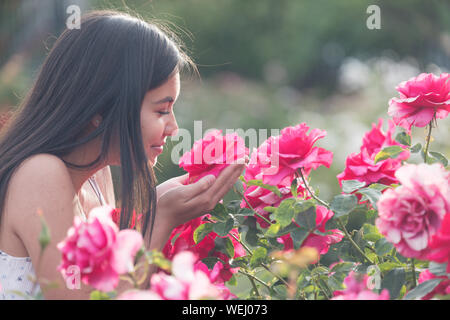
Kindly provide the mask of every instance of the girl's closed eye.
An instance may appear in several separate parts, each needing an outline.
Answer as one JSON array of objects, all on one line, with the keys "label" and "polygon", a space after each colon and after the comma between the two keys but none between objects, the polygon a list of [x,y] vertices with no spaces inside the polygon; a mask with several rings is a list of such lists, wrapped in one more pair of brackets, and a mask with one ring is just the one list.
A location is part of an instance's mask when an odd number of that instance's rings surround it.
[{"label": "girl's closed eye", "polygon": [[162,115],[166,115],[170,114],[170,111],[158,111],[158,113]]}]

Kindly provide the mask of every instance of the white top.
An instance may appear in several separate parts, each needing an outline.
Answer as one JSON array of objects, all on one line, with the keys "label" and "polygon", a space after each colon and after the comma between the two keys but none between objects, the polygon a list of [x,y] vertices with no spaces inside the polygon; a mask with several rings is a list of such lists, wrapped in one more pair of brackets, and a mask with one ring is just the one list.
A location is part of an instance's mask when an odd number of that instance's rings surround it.
[{"label": "white top", "polygon": [[[33,292],[35,273],[30,257],[17,257],[9,255],[7,253],[0,250],[0,300],[14,300],[31,299],[30,295],[35,296],[42,291],[38,283],[36,285]],[[88,179],[92,187],[100,200],[101,206],[106,203],[94,178],[92,177]],[[84,220],[86,220],[86,216],[78,199],[77,203],[83,215]]]}]

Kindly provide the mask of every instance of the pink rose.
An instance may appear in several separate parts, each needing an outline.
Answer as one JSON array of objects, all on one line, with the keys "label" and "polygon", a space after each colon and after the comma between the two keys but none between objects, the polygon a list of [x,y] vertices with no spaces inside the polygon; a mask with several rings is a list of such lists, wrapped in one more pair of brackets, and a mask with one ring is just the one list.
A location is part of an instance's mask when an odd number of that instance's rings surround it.
[{"label": "pink rose", "polygon": [[374,164],[375,157],[379,151],[388,146],[403,146],[394,140],[393,135],[395,128],[393,121],[388,121],[388,129],[385,134],[382,129],[383,119],[380,117],[378,124],[372,123],[372,130],[364,135],[363,142],[359,153],[353,153],[347,158],[345,171],[337,175],[340,186],[343,180],[357,180],[366,183],[367,186],[373,183],[379,183],[387,185],[399,183],[394,173],[402,164],[402,160],[408,159],[410,154],[408,150],[403,151],[396,159],[388,159],[382,160]]},{"label": "pink rose", "polygon": [[422,164],[417,165],[407,164],[397,170],[396,175],[401,184],[399,188],[387,190],[378,201],[379,217],[376,221],[376,226],[389,242],[393,243],[399,252],[406,257],[422,259],[430,252],[429,241],[439,228],[445,215],[450,209],[450,190],[449,186],[450,174],[446,172],[442,165],[436,163],[432,165]]},{"label": "pink rose", "polygon": [[245,146],[245,142],[237,133],[227,134],[224,137],[221,130],[213,130],[206,134],[204,138],[197,141],[195,141],[193,148],[182,156],[179,162],[179,166],[189,173],[188,183],[193,183],[205,176],[211,174],[217,177],[224,168],[233,163],[239,161],[243,163],[244,159],[249,153],[248,149]]},{"label": "pink rose", "polygon": [[450,110],[450,74],[444,72],[439,76],[423,73],[418,76],[407,81],[400,83],[396,88],[399,93],[400,98],[393,97],[389,102],[388,114],[393,117],[395,123],[410,128],[412,126],[423,127],[430,123],[435,115],[439,118],[443,119],[447,116]]},{"label": "pink rose", "polygon": [[450,295],[450,279],[447,278],[449,277],[443,276],[437,276],[432,273],[428,270],[424,270],[426,271],[421,272],[418,280],[419,284],[426,281],[437,278],[448,279],[444,281],[442,281],[430,292],[426,295],[421,298],[423,300],[428,300],[432,299],[435,295]]},{"label": "pink rose", "polygon": [[208,299],[223,299],[224,295],[228,295],[230,292],[221,292],[218,287],[212,284],[207,274],[200,268],[195,268],[194,266],[198,259],[193,253],[187,251],[185,252],[181,252],[175,255],[172,262],[172,276],[162,272],[153,275],[151,279],[151,291],[162,299],[165,300],[185,300]]},{"label": "pink rose", "polygon": [[62,261],[58,268],[66,279],[68,268],[75,266],[79,268],[82,281],[87,284],[99,290],[107,292],[114,290],[119,281],[119,275],[132,271],[134,267],[134,257],[143,245],[143,240],[141,234],[134,230],[125,230],[119,231],[117,226],[112,219],[112,213],[114,208],[108,206],[96,207],[90,212],[88,221],[84,222],[78,217],[74,217],[74,225],[68,230],[67,237],[61,242],[57,246],[62,253]]},{"label": "pink rose", "polygon": [[244,177],[246,181],[253,179],[262,180],[264,184],[275,185],[290,185],[295,176],[296,170],[303,167],[305,176],[309,174],[311,170],[323,165],[329,168],[333,157],[333,153],[322,148],[313,146],[317,140],[326,136],[326,132],[319,129],[314,129],[308,134],[310,128],[304,122],[293,127],[287,127],[281,130],[280,136],[270,137],[261,144],[259,148],[253,151]]},{"label": "pink rose", "polygon": [[[340,242],[343,239],[344,235],[340,230],[336,229],[326,230],[325,226],[328,220],[332,218],[335,213],[325,207],[318,205],[316,208],[316,230],[317,230],[323,233],[331,233],[326,235],[321,235],[310,233],[304,241],[301,247],[312,247],[316,249],[320,255],[326,254],[328,252],[330,245]],[[293,241],[290,234],[287,234],[277,239],[279,243],[283,243],[285,247],[284,250],[289,250],[293,249]]]},{"label": "pink rose", "polygon": [[387,289],[382,290],[381,294],[378,294],[368,289],[368,281],[370,280],[368,276],[355,273],[356,272],[351,271],[348,276],[344,280],[345,290],[335,291],[332,300],[389,300],[389,293]]},{"label": "pink rose", "polygon": [[429,244],[429,253],[426,258],[433,261],[440,263],[447,263],[447,273],[450,273],[450,210],[445,216],[437,233],[433,235]]}]

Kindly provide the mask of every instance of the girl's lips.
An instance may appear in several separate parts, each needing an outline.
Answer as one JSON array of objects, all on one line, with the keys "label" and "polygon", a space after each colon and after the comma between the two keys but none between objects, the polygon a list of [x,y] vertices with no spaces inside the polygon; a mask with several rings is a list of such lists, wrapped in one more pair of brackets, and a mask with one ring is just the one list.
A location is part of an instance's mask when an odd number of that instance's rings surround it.
[{"label": "girl's lips", "polygon": [[163,151],[163,146],[152,146],[151,148],[160,153],[164,152]]}]

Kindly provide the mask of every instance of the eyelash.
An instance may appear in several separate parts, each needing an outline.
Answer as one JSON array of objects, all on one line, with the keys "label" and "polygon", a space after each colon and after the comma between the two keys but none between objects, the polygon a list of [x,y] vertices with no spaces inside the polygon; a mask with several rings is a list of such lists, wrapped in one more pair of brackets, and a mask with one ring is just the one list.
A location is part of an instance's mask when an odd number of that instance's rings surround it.
[{"label": "eyelash", "polygon": [[162,115],[167,115],[171,113],[169,112],[159,111],[158,113]]}]

